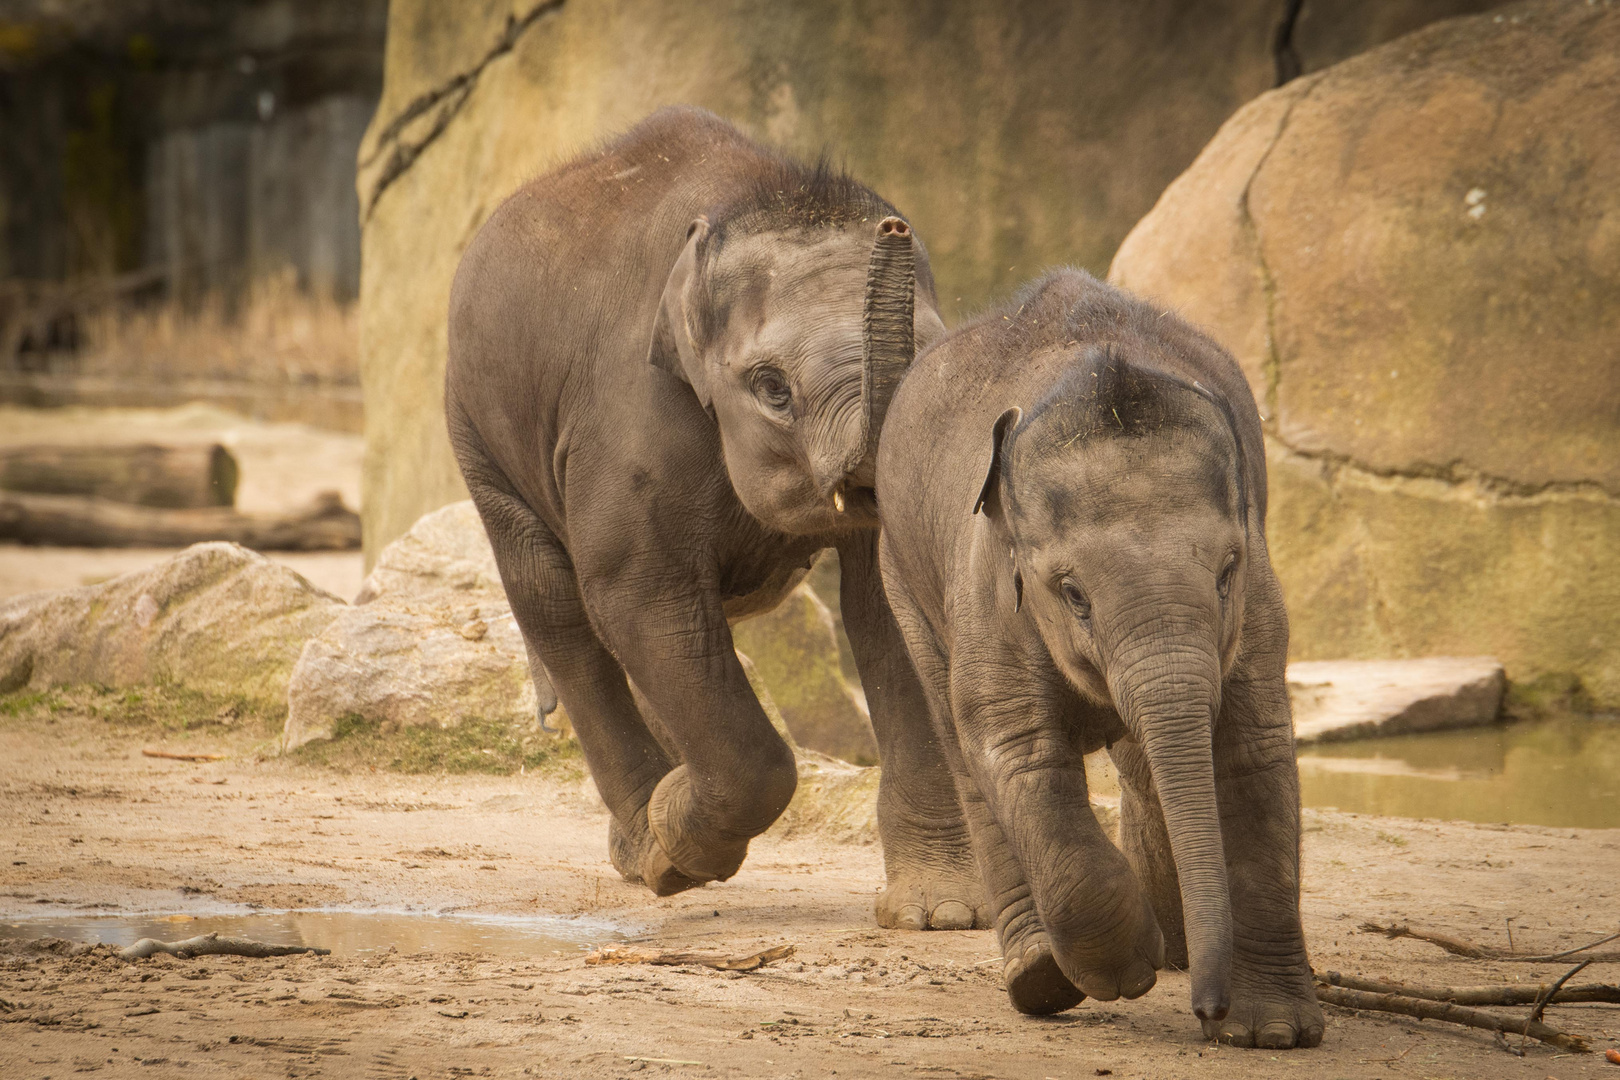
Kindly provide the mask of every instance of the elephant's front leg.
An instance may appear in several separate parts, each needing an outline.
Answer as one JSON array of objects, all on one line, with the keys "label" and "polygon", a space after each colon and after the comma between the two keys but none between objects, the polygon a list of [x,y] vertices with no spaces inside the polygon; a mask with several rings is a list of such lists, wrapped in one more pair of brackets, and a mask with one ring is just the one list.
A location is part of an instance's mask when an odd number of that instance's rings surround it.
[{"label": "elephant's front leg", "polygon": [[885,859],[886,887],[876,902],[877,923],[885,928],[955,930],[989,927],[990,916],[954,781],[929,714],[928,702],[885,597],[877,568],[875,530],[840,544],[842,614],[866,694],[882,763],[878,800],[878,823]]},{"label": "elephant's front leg", "polygon": [[1010,996],[1021,1010],[1034,1012],[1066,1007],[1062,979],[1087,996],[1103,1000],[1138,997],[1152,987],[1164,962],[1164,942],[1146,897],[1122,854],[1109,840],[1091,811],[1082,755],[1072,741],[1067,709],[1076,705],[1048,673],[1020,669],[1015,662],[965,663],[960,654],[952,660],[952,705],[965,776],[984,797],[985,814],[968,798],[975,839],[994,898]]},{"label": "elephant's front leg", "polygon": [[1244,682],[1241,669],[1225,688],[1223,713],[1214,739],[1215,773],[1233,916],[1232,1004],[1228,1016],[1217,1024],[1206,1023],[1206,1035],[1241,1046],[1281,1048],[1318,1046],[1323,1035],[1323,1014],[1316,999],[1299,910],[1300,864],[1300,798],[1290,713],[1279,659],[1272,677]]},{"label": "elephant's front leg", "polygon": [[[728,879],[742,866],[750,839],[766,830],[788,805],[798,781],[792,752],[763,711],[736,656],[718,590],[702,588],[703,575],[655,569],[615,574],[610,585],[585,586],[592,610],[600,617],[598,629],[650,706],[681,759],[657,784],[645,807],[651,840],[679,873],[697,882]],[[646,583],[659,582],[671,591],[649,597]]]}]

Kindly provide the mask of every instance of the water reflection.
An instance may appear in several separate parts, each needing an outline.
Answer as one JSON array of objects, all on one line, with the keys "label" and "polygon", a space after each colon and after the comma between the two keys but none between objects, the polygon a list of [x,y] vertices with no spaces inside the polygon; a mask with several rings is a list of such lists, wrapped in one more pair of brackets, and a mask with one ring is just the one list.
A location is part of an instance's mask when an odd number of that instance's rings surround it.
[{"label": "water reflection", "polygon": [[514,957],[534,957],[560,952],[569,955],[624,936],[618,928],[604,920],[563,918],[555,916],[511,916],[328,909],[242,913],[237,911],[198,914],[86,915],[0,918],[0,937],[29,939],[44,937],[127,946],[145,937],[174,941],[212,932],[275,944],[316,946],[330,949],[337,955],[362,955],[386,951],[479,952]]},{"label": "water reflection", "polygon": [[1485,728],[1310,746],[1299,750],[1304,805],[1393,816],[1598,828],[1620,827],[1620,719],[1571,716]]}]

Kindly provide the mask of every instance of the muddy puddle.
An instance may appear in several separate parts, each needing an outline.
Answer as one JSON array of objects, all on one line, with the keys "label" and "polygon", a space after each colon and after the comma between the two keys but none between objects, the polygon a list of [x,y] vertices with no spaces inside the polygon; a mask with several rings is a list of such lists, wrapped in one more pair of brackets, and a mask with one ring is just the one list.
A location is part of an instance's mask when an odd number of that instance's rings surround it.
[{"label": "muddy puddle", "polygon": [[389,952],[479,953],[518,958],[573,955],[606,942],[624,939],[622,930],[605,921],[544,916],[512,916],[343,910],[276,911],[125,915],[93,913],[44,917],[0,917],[0,938],[31,939],[45,937],[128,946],[143,938],[174,941],[212,932],[275,944],[315,946],[330,949],[336,955],[359,956]]},{"label": "muddy puddle", "polygon": [[1594,828],[1620,827],[1620,718],[1563,717],[1484,728],[1309,746],[1298,752],[1304,805],[1389,816]]}]

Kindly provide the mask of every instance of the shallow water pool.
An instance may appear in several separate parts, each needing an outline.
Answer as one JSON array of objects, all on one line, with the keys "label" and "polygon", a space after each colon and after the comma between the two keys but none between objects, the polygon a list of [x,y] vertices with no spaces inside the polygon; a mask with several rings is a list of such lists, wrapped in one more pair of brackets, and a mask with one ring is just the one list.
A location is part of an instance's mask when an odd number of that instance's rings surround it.
[{"label": "shallow water pool", "polygon": [[1304,805],[1380,815],[1593,828],[1620,828],[1620,718],[1568,716],[1482,728],[1315,745],[1301,748],[1298,756]]},{"label": "shallow water pool", "polygon": [[547,916],[511,916],[366,910],[319,909],[313,910],[162,914],[56,914],[38,917],[0,917],[0,938],[56,937],[74,941],[105,943],[124,947],[146,937],[172,942],[212,932],[274,944],[323,947],[338,955],[362,955],[389,951],[475,952],[514,957],[570,955],[626,936],[608,921]]}]

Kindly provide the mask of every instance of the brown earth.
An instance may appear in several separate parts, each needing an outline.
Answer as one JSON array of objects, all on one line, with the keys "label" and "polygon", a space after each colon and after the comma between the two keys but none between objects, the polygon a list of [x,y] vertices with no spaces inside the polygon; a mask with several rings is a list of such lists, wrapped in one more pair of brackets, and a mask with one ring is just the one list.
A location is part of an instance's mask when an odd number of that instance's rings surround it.
[{"label": "brown earth", "polygon": [[[1575,1077],[1607,1075],[1600,1050],[1620,1042],[1620,1007],[1558,1006],[1550,1021],[1592,1039],[1600,1054],[1567,1056],[1533,1045],[1519,1059],[1476,1031],[1331,1009],[1324,1047],[1299,1053],[1236,1050],[1203,1042],[1186,1006],[1186,976],[1168,972],[1139,1002],[1089,1003],[1053,1019],[1023,1018],[1005,1003],[992,934],[878,931],[870,913],[882,866],[877,846],[766,834],[734,881],[662,900],[620,880],[605,859],[606,818],[571,758],[521,776],[405,775],[258,756],[265,732],[246,725],[165,731],[28,709],[0,720],[1,917],[94,908],[164,911],[203,901],[277,908],[349,905],[600,916],[618,921],[648,945],[748,954],[784,942],[798,947],[793,958],[751,975],[695,968],[587,967],[577,954],[400,953],[287,958],[120,961],[102,953],[71,957],[12,945],[0,950],[0,1076],[267,1077],[619,1076],[637,1072],[754,1076],[1137,1077]],[[1565,967],[1454,959],[1430,945],[1357,933],[1362,919],[1407,920],[1499,946],[1511,915],[1519,949],[1564,949],[1615,929],[1620,832],[1472,825],[1306,811],[1304,906],[1315,967],[1448,984],[1553,978]],[[141,747],[226,751],[228,760],[198,765],[142,757]]]}]

